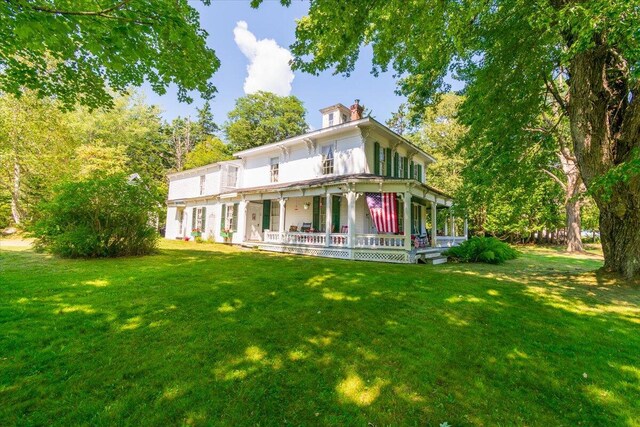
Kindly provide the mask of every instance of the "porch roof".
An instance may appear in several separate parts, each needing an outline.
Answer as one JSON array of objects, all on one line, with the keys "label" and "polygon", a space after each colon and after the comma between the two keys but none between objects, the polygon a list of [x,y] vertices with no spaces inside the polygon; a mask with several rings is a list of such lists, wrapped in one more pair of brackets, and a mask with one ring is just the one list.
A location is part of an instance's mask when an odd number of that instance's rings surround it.
[{"label": "porch roof", "polygon": [[333,176],[329,176],[300,181],[285,183],[279,183],[261,186],[242,188],[220,194],[241,194],[262,193],[275,192],[296,189],[319,187],[326,185],[346,184],[359,182],[364,183],[409,183],[420,186],[435,194],[439,195],[445,198],[452,199],[451,196],[436,188],[420,182],[416,180],[411,180],[400,178],[387,177],[366,173],[352,174]]}]

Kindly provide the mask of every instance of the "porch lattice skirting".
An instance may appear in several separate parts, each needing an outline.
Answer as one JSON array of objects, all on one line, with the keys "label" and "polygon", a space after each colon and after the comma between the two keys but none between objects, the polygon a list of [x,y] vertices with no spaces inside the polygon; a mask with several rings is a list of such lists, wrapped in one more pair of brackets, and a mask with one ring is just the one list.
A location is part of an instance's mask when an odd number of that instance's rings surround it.
[{"label": "porch lattice skirting", "polygon": [[340,259],[396,263],[415,263],[415,254],[411,251],[398,251],[400,250],[387,251],[379,249],[370,249],[328,248],[309,247],[273,244],[259,244],[258,248],[262,250],[275,252],[314,256]]}]

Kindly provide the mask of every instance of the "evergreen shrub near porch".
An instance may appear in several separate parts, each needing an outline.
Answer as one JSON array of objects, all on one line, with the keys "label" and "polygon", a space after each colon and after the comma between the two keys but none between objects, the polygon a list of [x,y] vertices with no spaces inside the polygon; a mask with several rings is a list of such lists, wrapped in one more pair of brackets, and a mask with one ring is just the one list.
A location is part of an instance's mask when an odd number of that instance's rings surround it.
[{"label": "evergreen shrub near porch", "polygon": [[83,257],[87,258],[141,255],[149,254],[155,250],[159,236],[153,224],[158,215],[160,196],[153,190],[140,181],[130,182],[124,174],[66,183],[61,186],[52,200],[42,203],[39,210],[41,218],[36,221],[32,229],[37,248],[63,257],[74,258]]},{"label": "evergreen shrub near porch", "polygon": [[509,245],[494,237],[473,237],[458,246],[455,246],[442,253],[445,255],[460,262],[477,262],[493,264],[501,264],[508,260],[512,260],[518,257],[519,253]]}]

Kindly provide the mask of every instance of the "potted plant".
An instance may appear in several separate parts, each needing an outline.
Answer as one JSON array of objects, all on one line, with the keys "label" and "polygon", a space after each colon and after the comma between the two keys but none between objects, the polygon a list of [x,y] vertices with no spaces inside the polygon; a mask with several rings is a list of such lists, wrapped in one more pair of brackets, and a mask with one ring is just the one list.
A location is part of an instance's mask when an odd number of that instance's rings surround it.
[{"label": "potted plant", "polygon": [[195,238],[196,237],[201,237],[201,230],[198,228],[194,228],[191,233],[191,236]]},{"label": "potted plant", "polygon": [[227,228],[226,228],[221,231],[221,235],[224,239],[224,242],[227,243],[231,243],[233,232],[231,229]]}]

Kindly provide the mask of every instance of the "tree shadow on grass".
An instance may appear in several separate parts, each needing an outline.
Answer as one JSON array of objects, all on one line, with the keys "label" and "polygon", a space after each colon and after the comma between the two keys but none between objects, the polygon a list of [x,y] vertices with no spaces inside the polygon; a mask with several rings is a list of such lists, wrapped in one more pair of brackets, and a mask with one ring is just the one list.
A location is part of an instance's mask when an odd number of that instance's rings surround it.
[{"label": "tree shadow on grass", "polygon": [[[35,280],[11,274],[11,286],[1,289],[0,324],[7,333],[0,336],[0,348],[5,359],[0,362],[0,420],[5,424],[58,422],[62,423],[227,424],[319,424],[432,425],[446,421],[453,425],[534,424],[633,424],[638,410],[638,377],[635,292],[621,285],[614,297],[581,278],[586,272],[557,271],[555,275],[542,273],[546,267],[533,259],[538,273],[457,265],[438,267],[360,263],[213,248],[207,249],[168,249],[153,257],[93,262],[51,260]],[[38,255],[23,253],[14,260],[38,263]]]}]

